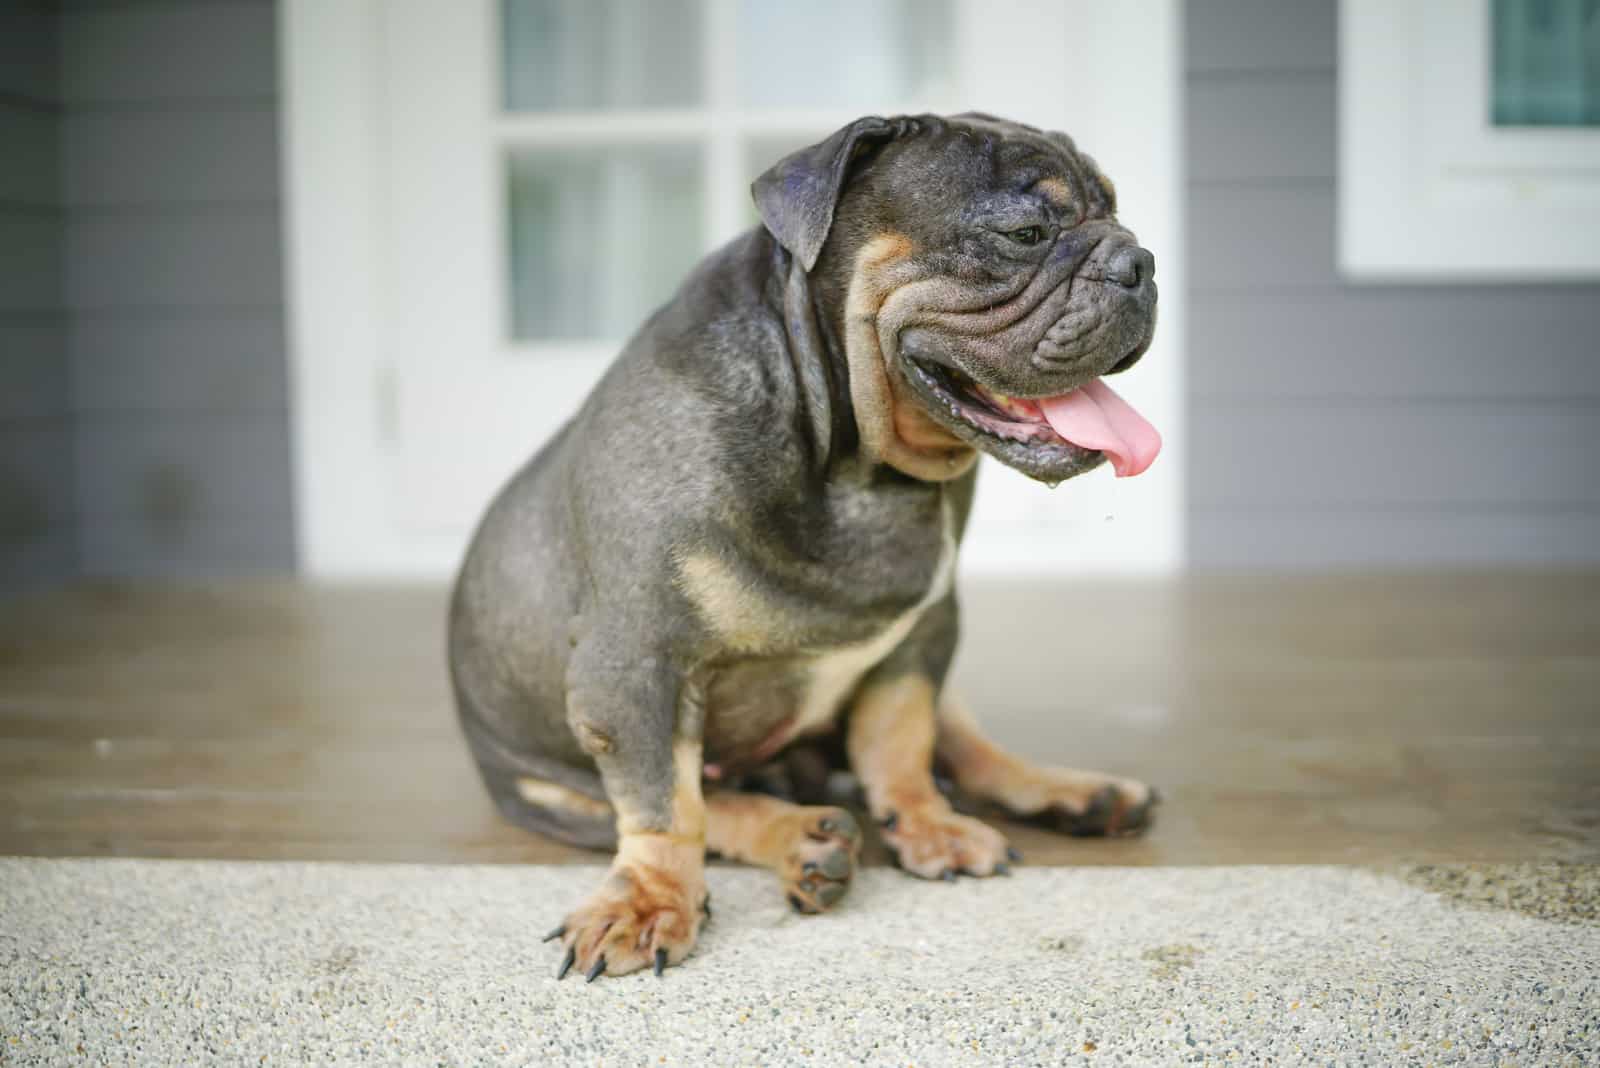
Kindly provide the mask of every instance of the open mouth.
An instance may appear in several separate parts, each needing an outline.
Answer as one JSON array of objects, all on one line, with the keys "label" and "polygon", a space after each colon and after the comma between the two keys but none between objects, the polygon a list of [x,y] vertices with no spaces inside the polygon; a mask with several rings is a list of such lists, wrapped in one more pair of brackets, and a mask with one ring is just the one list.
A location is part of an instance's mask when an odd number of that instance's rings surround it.
[{"label": "open mouth", "polygon": [[909,358],[903,361],[911,373],[907,376],[924,396],[932,415],[949,429],[1023,473],[1045,480],[1060,480],[1094,467],[1103,459],[1109,459],[1118,477],[1135,476],[1150,467],[1162,445],[1159,433],[1101,379],[1094,379],[1064,394],[1034,398],[1016,398],[991,389],[956,368]]}]

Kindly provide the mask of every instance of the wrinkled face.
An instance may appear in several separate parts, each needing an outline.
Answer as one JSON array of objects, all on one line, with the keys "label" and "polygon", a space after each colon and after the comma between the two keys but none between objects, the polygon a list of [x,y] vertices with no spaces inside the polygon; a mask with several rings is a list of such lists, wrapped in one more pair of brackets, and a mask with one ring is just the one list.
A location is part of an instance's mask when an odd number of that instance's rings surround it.
[{"label": "wrinkled face", "polygon": [[952,458],[975,447],[1035,479],[1062,481],[1111,459],[1120,474],[1137,474],[1153,459],[1160,437],[1098,379],[1130,368],[1150,346],[1157,310],[1152,257],[1116,219],[1114,190],[1095,165],[1064,136],[981,117],[963,117],[891,142],[862,162],[840,204],[834,226],[850,276],[846,332],[854,377],[862,350],[882,363],[894,439],[883,451],[907,450],[958,467]]}]

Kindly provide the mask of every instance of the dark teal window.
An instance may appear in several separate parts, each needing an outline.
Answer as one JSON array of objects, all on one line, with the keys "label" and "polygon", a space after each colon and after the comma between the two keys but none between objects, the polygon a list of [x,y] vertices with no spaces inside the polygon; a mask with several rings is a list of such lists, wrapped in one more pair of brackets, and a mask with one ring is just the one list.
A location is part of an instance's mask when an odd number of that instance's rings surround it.
[{"label": "dark teal window", "polygon": [[1491,33],[1493,65],[1491,89],[1491,118],[1496,126],[1600,126],[1600,0],[1493,0]]}]

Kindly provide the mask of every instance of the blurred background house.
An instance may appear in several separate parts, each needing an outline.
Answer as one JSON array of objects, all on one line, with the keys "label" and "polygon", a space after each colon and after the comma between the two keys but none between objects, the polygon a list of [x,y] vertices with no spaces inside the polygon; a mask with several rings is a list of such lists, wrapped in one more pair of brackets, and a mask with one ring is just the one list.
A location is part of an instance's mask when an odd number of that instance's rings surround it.
[{"label": "blurred background house", "polygon": [[[0,586],[11,591],[92,576],[183,579],[268,574],[443,576],[489,490],[574,404],[606,355],[701,252],[753,222],[744,187],[770,161],[860,111],[988,107],[1069,129],[1121,185],[1125,217],[1158,254],[1166,346],[1127,381],[1172,441],[1150,480],[1043,494],[997,471],[970,567],[1150,572],[1594,564],[1600,557],[1600,294],[1592,261],[1518,262],[1498,230],[1472,235],[1488,262],[1402,267],[1340,263],[1341,217],[1371,212],[1340,196],[1340,32],[1335,0],[1192,0],[1100,19],[1117,32],[1075,37],[1064,4],[975,5],[946,0],[782,5],[743,0],[570,3],[542,0],[491,5],[280,5],[269,2],[7,2],[0,37],[0,276]],[[1467,190],[1472,230],[1525,205],[1560,201],[1570,220],[1558,241],[1593,254],[1595,231],[1596,20],[1584,0],[1398,5],[1415,19],[1481,20],[1502,52],[1394,51],[1367,61],[1481,68],[1499,95],[1459,103],[1492,136],[1565,138],[1569,155],[1486,171],[1508,189]],[[1500,88],[1543,78],[1576,109],[1519,112]],[[347,185],[293,217],[292,181],[317,182],[330,165]],[[1380,179],[1399,201],[1433,179],[1392,160]],[[293,80],[342,77],[338,99],[289,100]],[[295,57],[286,54],[294,27],[351,38]],[[1415,228],[1389,223],[1388,245],[1427,245],[1431,234],[1414,212]],[[355,228],[310,212],[365,209]],[[1066,47],[1042,48],[1052,20],[1061,21]],[[333,323],[335,299],[370,321]],[[369,362],[347,364],[350,346],[370,346]],[[1416,111],[1416,138],[1439,126]]]}]

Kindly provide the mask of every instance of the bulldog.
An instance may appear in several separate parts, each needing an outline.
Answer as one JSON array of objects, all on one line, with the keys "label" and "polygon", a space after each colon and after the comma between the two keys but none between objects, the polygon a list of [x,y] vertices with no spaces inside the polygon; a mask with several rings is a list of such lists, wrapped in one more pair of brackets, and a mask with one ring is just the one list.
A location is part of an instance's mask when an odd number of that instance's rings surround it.
[{"label": "bulldog", "polygon": [[615,975],[682,962],[710,913],[705,871],[707,851],[774,870],[793,909],[817,914],[842,900],[859,860],[862,829],[849,807],[828,803],[827,782],[845,769],[900,868],[924,879],[1001,876],[1020,858],[999,830],[954,808],[941,780],[975,800],[1074,834],[1133,834],[1148,825],[1157,793],[1134,779],[1031,763],[993,743],[943,683],[958,639],[958,603],[952,581],[981,453],[1050,485],[1110,463],[1119,477],[1139,474],[1156,458],[1161,438],[1103,379],[1134,366],[1151,343],[1157,300],[1152,256],[1117,219],[1114,186],[1067,136],[980,114],[863,118],[777,163],[751,187],[762,224],[706,257],[632,338],[571,420],[517,473],[488,508],[461,567],[450,608],[449,657],[461,725],[490,794],[507,819],[540,834],[615,853],[601,884],[548,934],[562,947],[558,974]]}]

